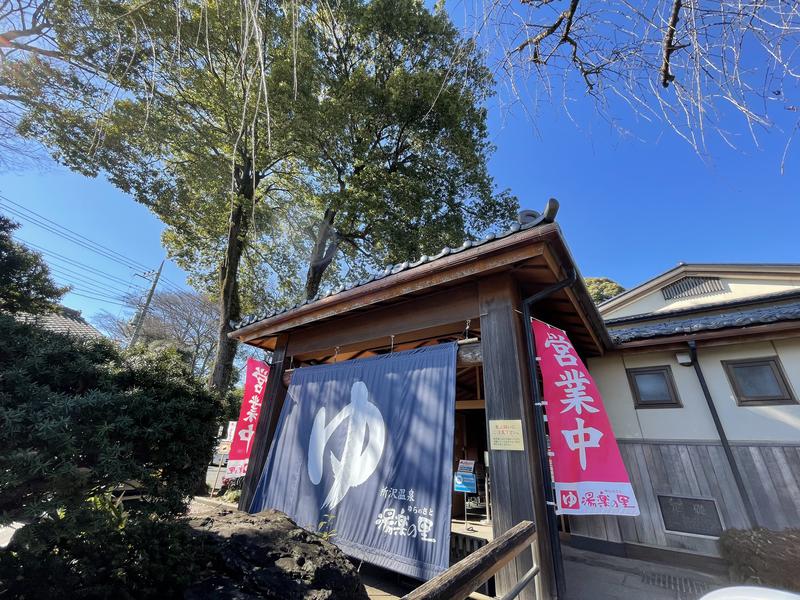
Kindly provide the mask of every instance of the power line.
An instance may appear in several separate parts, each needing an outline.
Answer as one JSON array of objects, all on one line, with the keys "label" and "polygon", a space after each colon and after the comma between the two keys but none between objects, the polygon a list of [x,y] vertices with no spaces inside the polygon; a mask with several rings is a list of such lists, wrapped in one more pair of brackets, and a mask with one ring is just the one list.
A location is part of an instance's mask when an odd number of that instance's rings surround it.
[{"label": "power line", "polygon": [[39,221],[37,219],[30,217],[1,204],[0,205],[6,210],[14,215],[40,227],[45,230],[75,244],[84,249],[95,253],[102,257],[117,263],[130,269],[135,271],[140,269],[138,267],[126,261],[121,260],[111,255],[91,246]]},{"label": "power line", "polygon": [[112,285],[106,281],[102,281],[60,265],[50,265],[50,270],[56,273],[60,273],[63,277],[67,277],[75,279],[84,284],[95,286],[102,290],[115,292],[123,296],[135,293],[129,289],[125,289]]},{"label": "power line", "polygon": [[13,201],[0,194],[0,199],[19,208],[5,207],[6,209],[23,218],[31,221],[40,226],[77,244],[85,247],[112,260],[125,264],[134,270],[139,269],[148,270],[146,266],[112,249],[70,229],[30,209],[19,203]]},{"label": "power line", "polygon": [[127,302],[127,299],[123,297],[109,293],[97,287],[79,282],[72,282],[58,275],[55,279],[57,285],[68,286],[75,290],[86,293],[92,294],[96,296],[115,301],[123,302]]},{"label": "power line", "polygon": [[[131,282],[115,276],[108,273],[67,257],[57,252],[50,250],[39,245],[25,240],[18,236],[14,236],[24,243],[62,261],[90,270],[102,276],[107,277],[125,285],[133,286],[138,291],[145,291]],[[177,292],[191,295],[195,293],[191,288],[181,286],[163,277],[162,281],[170,288]],[[142,269],[147,269],[142,264]],[[14,210],[6,207],[9,210]],[[199,303],[198,306],[203,306]],[[129,265],[123,265],[130,267]]]},{"label": "power line", "polygon": [[0,202],[3,209],[20,218],[60,237],[96,254],[135,271],[145,268],[131,259],[119,258],[110,253],[89,244],[73,236],[45,223],[39,219],[25,214]]},{"label": "power line", "polygon": [[58,260],[69,264],[92,272],[96,274],[141,291],[142,289],[135,285],[133,281],[124,279],[102,270],[98,269],[80,261],[67,257],[59,253],[32,242],[30,242],[20,237],[15,235],[15,238],[26,245],[36,249],[50,256],[52,260]]},{"label": "power line", "polygon": [[99,298],[93,296],[72,291],[71,293],[77,296],[94,300],[110,304],[115,304],[119,306],[129,307],[130,305],[121,302]]},{"label": "power line", "polygon": [[[146,266],[118,252],[68,228],[0,194],[0,206],[11,213],[83,248],[130,269],[149,271]],[[60,260],[110,279],[127,286],[132,286],[136,291],[143,292],[143,289],[128,281],[65,256],[61,254],[15,236],[26,244],[38,249]],[[182,294],[199,309],[205,310],[207,306],[196,294],[194,290],[188,287],[183,287],[163,277],[161,281],[175,292]],[[13,205],[20,208],[13,208],[2,201]]]},{"label": "power line", "polygon": [[64,286],[69,288],[68,293],[72,293],[77,292],[92,295],[99,299],[122,303],[127,306],[134,308],[137,306],[137,300],[133,299],[129,301],[128,299],[121,297],[105,293],[93,287],[77,284],[64,280],[57,279],[55,280],[58,285]]},{"label": "power line", "polygon": [[69,287],[70,291],[75,290],[93,294],[102,297],[116,301],[125,302],[128,300],[121,296],[109,293],[96,286],[82,282],[72,281],[60,275],[57,275],[53,278],[57,285],[62,286]]}]

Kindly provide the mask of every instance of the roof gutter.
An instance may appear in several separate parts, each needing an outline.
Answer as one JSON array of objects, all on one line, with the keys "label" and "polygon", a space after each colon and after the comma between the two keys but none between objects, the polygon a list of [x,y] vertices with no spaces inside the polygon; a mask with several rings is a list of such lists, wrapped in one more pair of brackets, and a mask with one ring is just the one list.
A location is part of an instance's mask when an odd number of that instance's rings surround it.
[{"label": "roof gutter", "polygon": [[[575,284],[578,278],[576,270],[572,269],[568,277],[542,290],[523,300],[523,326],[527,348],[528,368],[534,413],[534,427],[539,460],[539,468],[545,500],[543,510],[546,515],[546,535],[553,564],[552,570],[555,580],[556,598],[564,598],[566,593],[565,575],[555,508],[555,496],[550,470],[544,421],[544,413],[540,391],[536,352],[531,324],[531,310],[533,305],[549,297],[560,290],[568,288]],[[548,573],[547,553],[541,553],[540,559],[543,563],[541,572]],[[537,514],[537,523],[540,522]]]}]

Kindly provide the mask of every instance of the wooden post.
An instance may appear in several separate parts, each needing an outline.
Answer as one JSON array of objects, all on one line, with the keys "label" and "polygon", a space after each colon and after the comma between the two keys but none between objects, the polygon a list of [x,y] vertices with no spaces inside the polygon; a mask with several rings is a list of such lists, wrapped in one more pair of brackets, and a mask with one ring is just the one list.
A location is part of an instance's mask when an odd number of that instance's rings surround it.
[{"label": "wooden post", "polygon": [[271,446],[284,401],[287,390],[283,383],[284,372],[288,366],[288,358],[286,351],[288,343],[288,334],[281,334],[277,339],[264,397],[266,408],[261,414],[256,429],[246,475],[239,502],[239,509],[245,512],[249,509]]},{"label": "wooden post", "polygon": [[[521,300],[518,288],[510,274],[501,274],[479,281],[479,298],[483,364],[483,373],[487,428],[492,420],[518,420],[522,422],[525,451],[492,450],[490,445],[490,463],[492,467],[493,497],[493,531],[496,538],[523,521],[534,521],[534,514],[543,512],[535,510],[535,497],[544,503],[542,490],[535,487],[538,454],[533,431],[533,407],[530,399],[525,346],[520,315]],[[495,576],[498,597],[508,591],[532,568],[533,562],[529,553],[523,553]],[[552,598],[552,563],[547,552],[543,553],[540,543],[540,564],[542,571],[537,580],[537,591],[531,583],[518,597],[525,600]],[[537,537],[542,540],[541,530]],[[537,529],[542,521],[538,520]]]}]

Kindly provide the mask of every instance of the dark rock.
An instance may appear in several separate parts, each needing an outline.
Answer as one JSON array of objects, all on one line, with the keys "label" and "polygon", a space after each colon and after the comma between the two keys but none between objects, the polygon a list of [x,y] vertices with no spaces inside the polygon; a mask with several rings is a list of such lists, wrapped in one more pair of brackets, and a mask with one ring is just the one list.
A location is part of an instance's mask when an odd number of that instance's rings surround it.
[{"label": "dark rock", "polygon": [[202,580],[192,585],[184,595],[187,600],[221,599],[226,600],[248,600],[255,598],[290,600],[367,600],[368,596],[353,565],[336,546],[314,534],[301,528],[282,512],[271,510],[254,515],[236,511],[223,509],[210,515],[189,519],[189,523],[213,558],[211,567]]},{"label": "dark rock", "polygon": [[224,576],[214,575],[193,584],[187,589],[184,595],[185,600],[255,600],[262,597],[242,591],[239,584],[233,580]]}]

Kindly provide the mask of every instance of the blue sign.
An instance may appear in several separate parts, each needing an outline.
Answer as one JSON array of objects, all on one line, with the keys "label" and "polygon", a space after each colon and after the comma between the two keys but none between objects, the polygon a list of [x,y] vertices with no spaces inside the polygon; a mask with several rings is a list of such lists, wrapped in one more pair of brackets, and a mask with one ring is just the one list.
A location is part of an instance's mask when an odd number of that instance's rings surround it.
[{"label": "blue sign", "polygon": [[477,493],[477,487],[475,473],[456,472],[454,475],[454,481],[453,490],[456,492],[473,493]]},{"label": "blue sign", "polygon": [[448,569],[451,508],[451,493],[448,485],[453,457],[456,344],[441,345],[335,364],[299,368],[293,374],[270,452],[249,511],[253,513],[272,508],[285,512],[304,528],[336,530],[332,539],[347,555],[420,579],[429,579]]}]

